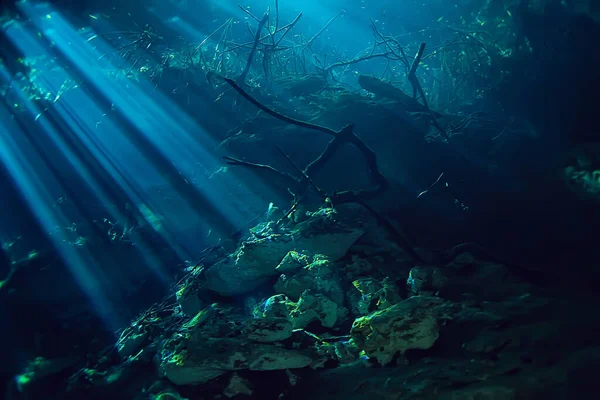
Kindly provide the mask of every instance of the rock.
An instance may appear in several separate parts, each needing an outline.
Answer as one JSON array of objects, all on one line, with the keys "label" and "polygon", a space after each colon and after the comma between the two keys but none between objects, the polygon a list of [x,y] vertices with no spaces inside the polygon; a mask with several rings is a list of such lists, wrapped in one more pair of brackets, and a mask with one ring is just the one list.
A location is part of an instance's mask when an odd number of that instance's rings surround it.
[{"label": "rock", "polygon": [[222,394],[230,398],[240,395],[251,396],[253,392],[251,386],[250,382],[242,378],[237,374],[234,373],[231,378],[229,383],[227,387]]},{"label": "rock", "polygon": [[43,388],[42,384],[45,380],[54,379],[61,373],[71,367],[79,361],[76,358],[68,357],[49,359],[41,357],[38,357],[33,360],[29,361],[24,372],[14,377],[11,383],[15,387],[8,387],[8,394],[6,398],[13,398],[12,396],[10,393],[13,389],[20,394],[14,398],[25,399],[39,398],[39,392]]},{"label": "rock", "polygon": [[307,367],[313,363],[313,358],[301,353],[301,352],[274,346],[262,346],[255,349],[252,360],[248,364],[248,369],[252,371],[260,371],[281,370]]},{"label": "rock", "polygon": [[289,251],[286,255],[276,268],[277,273],[286,273],[298,270],[305,266],[309,263],[309,258],[307,255],[301,254],[296,251]]},{"label": "rock", "polygon": [[198,283],[200,283],[199,277],[203,274],[204,268],[200,266],[191,268],[187,279],[181,284],[176,293],[176,299],[182,312],[189,317],[195,316],[200,310],[208,304],[201,298],[200,294],[203,289]]},{"label": "rock", "polygon": [[356,343],[352,340],[345,341],[334,342],[331,346],[333,349],[334,354],[337,360],[342,364],[348,364],[352,363],[357,360],[360,354],[360,349],[356,345]]},{"label": "rock", "polygon": [[314,292],[310,290],[306,290],[300,297],[298,302],[294,302],[284,295],[276,295],[271,297],[264,302],[262,306],[262,315],[266,318],[285,318],[290,321],[294,329],[303,329],[313,322],[319,321],[322,326],[328,328],[332,328],[346,320],[349,311],[344,307],[337,304],[322,294]]},{"label": "rock", "polygon": [[[185,324],[169,338],[163,342],[159,357],[159,366],[160,374],[176,385],[194,385],[208,382],[229,372],[245,370],[262,371],[301,368],[322,363],[322,357],[314,346],[299,345],[293,337],[292,323],[288,318],[287,306],[283,297],[285,312],[284,318],[278,315],[270,316],[263,313],[264,319],[253,319],[232,307],[224,307],[214,304],[204,309],[193,319]],[[267,313],[275,307],[266,307]],[[281,303],[271,301],[273,306]]]},{"label": "rock", "polygon": [[254,236],[243,242],[240,248],[229,257],[213,265],[205,272],[205,287],[222,295],[227,296],[239,295],[251,292],[271,278],[278,274],[277,268],[289,252],[293,250],[300,250],[315,254],[321,254],[330,260],[334,261],[344,256],[351,245],[364,233],[360,230],[348,227],[336,221],[335,212],[329,209],[324,209],[311,214],[307,220],[299,223],[281,233],[275,223],[270,223],[265,227],[254,231]]},{"label": "rock", "polygon": [[291,337],[293,329],[290,320],[283,318],[275,318],[271,319],[256,319],[249,322],[247,329],[248,339],[258,342],[266,343],[282,341]]},{"label": "rock", "polygon": [[266,217],[266,221],[269,222],[276,222],[281,219],[284,215],[283,211],[278,207],[273,204],[275,203],[270,203],[267,212]]},{"label": "rock", "polygon": [[168,392],[164,392],[160,393],[154,397],[151,398],[154,400],[189,400],[186,398],[181,397],[178,393],[171,391],[166,391]]},{"label": "rock", "polygon": [[344,270],[346,279],[351,281],[359,277],[364,276],[369,273],[374,269],[372,264],[366,259],[360,257],[356,255],[352,255],[351,263],[345,265]]},{"label": "rock", "polygon": [[[222,338],[216,339],[206,338],[197,344],[183,343],[192,347],[164,354],[160,366],[161,374],[176,385],[191,385],[205,383],[230,371],[248,370],[255,371],[280,370],[302,368],[311,365],[315,359],[311,355],[311,349],[290,349],[280,346],[259,343],[249,344],[238,338]],[[197,345],[203,348],[193,348]]]},{"label": "rock", "polygon": [[486,385],[479,385],[476,387],[472,387],[456,390],[439,398],[443,400],[515,400],[519,398],[517,389],[511,387],[492,384]]},{"label": "rock", "polygon": [[337,266],[329,260],[316,256],[314,261],[306,266],[301,270],[290,276],[286,274],[280,276],[276,283],[274,288],[277,293],[284,294],[293,300],[298,301],[301,295],[307,290],[323,294],[338,305],[343,305],[345,297],[338,271]]},{"label": "rock", "polygon": [[386,277],[381,282],[373,278],[364,277],[354,280],[351,287],[348,292],[348,300],[351,306],[351,312],[356,316],[361,316],[366,315],[373,311],[387,308],[394,304],[398,303],[401,299],[397,286],[392,280]]},{"label": "rock", "polygon": [[275,295],[265,300],[263,304],[259,306],[259,311],[255,313],[265,318],[284,318],[289,320],[289,311],[295,307],[295,303],[290,300],[284,295]]},{"label": "rock", "polygon": [[442,273],[440,268],[428,266],[417,266],[410,270],[407,280],[407,290],[412,295],[433,294],[446,286],[448,282],[448,278]]},{"label": "rock", "polygon": [[433,282],[435,273],[430,268],[425,271],[432,271],[426,279],[424,291],[427,291],[439,290],[441,297],[454,300],[464,299],[468,295],[480,301],[500,301],[509,297],[527,293],[531,290],[531,286],[524,282],[504,265],[492,262],[479,261],[471,254],[466,252],[457,256],[452,262],[445,266],[439,280],[438,286],[434,286]]},{"label": "rock", "polygon": [[346,320],[348,313],[346,308],[339,306],[324,295],[307,290],[304,292],[295,306],[290,312],[290,318],[295,329],[301,329],[305,328],[311,323],[318,320],[324,328],[332,328]]},{"label": "rock", "polygon": [[119,340],[116,345],[119,356],[123,359],[127,358],[135,354],[140,351],[147,342],[150,334],[146,331],[136,331],[126,330],[121,336]]},{"label": "rock", "polygon": [[437,297],[423,296],[414,296],[388,308],[357,319],[352,324],[351,335],[358,347],[364,351],[370,357],[376,358],[381,365],[385,365],[392,361],[397,354],[401,354],[410,349],[427,349],[433,346],[439,335],[440,325],[443,319],[448,318],[448,314],[453,308],[451,304]]},{"label": "rock", "polygon": [[195,293],[188,294],[184,294],[180,295],[178,291],[177,296],[177,301],[183,313],[188,316],[194,316],[206,305],[204,301],[200,299],[198,295]]},{"label": "rock", "polygon": [[172,358],[164,360],[163,361],[160,366],[161,374],[175,385],[192,385],[205,383],[224,374],[226,371],[216,368],[211,368],[210,365],[197,365],[192,362],[186,363],[178,353]]}]

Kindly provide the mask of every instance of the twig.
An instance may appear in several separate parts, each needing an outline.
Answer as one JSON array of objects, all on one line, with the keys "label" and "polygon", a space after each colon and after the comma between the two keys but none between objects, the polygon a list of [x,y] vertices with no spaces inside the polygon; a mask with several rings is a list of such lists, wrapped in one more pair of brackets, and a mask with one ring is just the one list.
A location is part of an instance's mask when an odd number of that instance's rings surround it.
[{"label": "twig", "polygon": [[269,165],[262,164],[249,162],[231,157],[225,156],[222,158],[227,161],[225,162],[229,165],[244,166],[253,169],[261,170],[269,172],[274,174],[297,185],[300,183],[300,180],[296,178],[291,175],[281,171]]},{"label": "twig", "polygon": [[419,193],[417,197],[417,199],[428,193],[433,187],[439,183],[444,174],[445,173],[441,173],[437,179],[437,180],[432,183],[426,190]]},{"label": "twig", "polygon": [[261,21],[248,10],[246,8],[239,4],[236,5],[242,10],[242,11],[255,20],[260,23]]},{"label": "twig", "polygon": [[326,196],[322,190],[317,186],[316,185],[307,173],[306,170],[303,170],[297,166],[289,156],[278,146],[277,145],[277,149],[287,160],[304,178],[309,184],[312,187],[323,197],[325,198]]},{"label": "twig", "polygon": [[388,57],[394,53],[392,52],[388,52],[382,53],[373,54],[357,57],[351,60],[342,61],[332,64],[324,69],[325,72],[329,73],[332,69],[353,64],[372,59],[381,57],[390,58]]},{"label": "twig", "polygon": [[425,260],[417,253],[410,242],[402,231],[398,229],[378,212],[363,200],[359,200],[355,202],[360,205],[373,215],[378,223],[382,225],[392,236],[401,247],[402,249],[406,251],[411,258],[414,263],[421,264],[426,264]]},{"label": "twig", "polygon": [[421,44],[413,62],[408,76],[409,81],[413,87],[413,98],[418,93],[421,98],[424,105],[427,111],[430,116],[431,121],[435,128],[439,131],[441,136],[449,143],[451,143],[450,137],[448,135],[438,122],[434,114],[430,108],[426,98],[425,94],[421,85],[416,75],[416,71],[424,52],[426,45],[425,41]]},{"label": "twig", "polygon": [[312,45],[321,34],[339,17],[345,13],[343,10],[329,20],[312,38],[308,40],[304,46],[304,49],[309,48],[312,46]]},{"label": "twig", "polygon": [[274,34],[278,31],[279,19],[279,0],[275,0],[275,14],[276,12],[275,21],[275,27]]},{"label": "twig", "polygon": [[[392,38],[387,38],[382,35],[379,31],[375,23],[371,17],[369,22],[371,22],[374,33],[381,38],[382,42],[396,57],[402,61],[405,66],[407,74],[410,68],[410,64],[406,55],[403,48],[398,41]],[[401,53],[399,54],[393,49],[389,42],[395,43]]]},{"label": "twig", "polygon": [[190,55],[190,59],[198,50],[209,40],[219,31],[224,28],[228,25],[232,23],[232,18],[229,18],[225,23],[220,26],[203,40],[203,41],[198,44]]},{"label": "twig", "polygon": [[[278,46],[285,37],[290,30],[295,26],[302,16],[302,12],[300,12],[294,20],[289,24],[281,28],[280,30],[284,32],[277,42],[276,42],[275,46]],[[275,33],[276,33],[280,32],[279,31],[278,29]]]},{"label": "twig", "polygon": [[260,40],[260,34],[269,17],[269,13],[265,13],[262,18],[259,22],[257,30],[253,47],[248,57],[248,61],[244,70],[238,79],[239,83],[244,84],[248,73],[250,69]]}]

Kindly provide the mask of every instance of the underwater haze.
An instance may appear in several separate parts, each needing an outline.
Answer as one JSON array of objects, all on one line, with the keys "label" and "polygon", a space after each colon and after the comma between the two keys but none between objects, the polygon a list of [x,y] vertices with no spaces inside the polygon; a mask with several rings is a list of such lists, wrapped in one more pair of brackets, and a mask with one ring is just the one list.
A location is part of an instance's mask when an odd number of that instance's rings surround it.
[{"label": "underwater haze", "polygon": [[15,0],[2,3],[0,17],[0,358],[0,397],[9,400],[283,400],[566,399],[599,397],[596,373],[600,369],[599,310],[600,136],[597,119],[600,88],[600,2],[592,0],[206,0]]}]

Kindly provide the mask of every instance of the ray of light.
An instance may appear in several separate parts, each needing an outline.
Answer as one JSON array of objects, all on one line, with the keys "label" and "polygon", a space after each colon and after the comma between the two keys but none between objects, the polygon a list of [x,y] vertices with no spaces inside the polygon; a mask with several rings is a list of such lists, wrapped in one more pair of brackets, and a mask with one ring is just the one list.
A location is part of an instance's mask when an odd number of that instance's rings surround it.
[{"label": "ray of light", "polygon": [[[184,114],[169,100],[154,91],[151,86],[142,82],[138,85],[111,80],[106,73],[107,68],[116,69],[104,54],[111,51],[107,45],[96,40],[94,48],[77,34],[59,14],[50,12],[51,18],[40,20],[40,28],[54,43],[56,48],[81,71],[88,81],[94,83],[95,87],[105,98],[110,100],[114,110],[127,118],[130,124],[142,133],[144,143],[160,151],[160,156],[167,160],[177,160],[175,164],[194,165],[200,164],[204,170],[214,170],[220,167],[220,160],[215,159],[207,149],[213,149],[217,146]],[[202,196],[208,199],[209,206],[217,209],[211,214],[220,214],[230,220],[236,222],[247,219],[247,215],[241,215],[238,209],[231,206],[223,201],[223,197],[231,197],[231,191],[239,191],[239,182],[221,180],[220,187],[214,187],[214,181],[210,190],[203,190]],[[183,177],[188,181],[193,178],[182,172]],[[141,143],[135,141],[134,145],[139,148]],[[33,17],[41,12],[34,13],[29,10]],[[189,135],[192,130],[195,136]],[[152,92],[152,98],[147,94]],[[50,25],[47,20],[53,21]],[[139,165],[134,166],[139,169]]]},{"label": "ray of light", "polygon": [[[47,6],[23,3],[23,10],[36,24],[41,34],[32,34],[30,29],[15,23],[5,33],[27,59],[45,59],[53,62],[32,64],[46,67],[32,74],[35,84],[52,94],[52,106],[44,110],[32,103],[18,81],[12,82],[11,94],[24,109],[17,113],[6,108],[2,111],[8,116],[13,113],[12,123],[6,125],[2,139],[2,160],[26,200],[28,206],[81,287],[110,326],[118,325],[115,305],[121,300],[110,291],[111,287],[127,285],[130,280],[125,271],[119,279],[103,266],[111,260],[110,248],[84,250],[84,240],[76,243],[64,227],[75,226],[74,221],[90,221],[90,210],[102,209],[111,220],[125,224],[130,223],[129,206],[133,206],[135,216],[154,229],[181,259],[186,259],[203,248],[197,244],[209,241],[190,234],[190,247],[181,243],[179,232],[208,218],[204,233],[208,236],[219,222],[228,225],[214,239],[248,219],[245,203],[251,201],[255,191],[265,189],[257,187],[249,188],[232,174],[221,176],[218,182],[211,178],[222,163],[211,154],[216,145],[193,121],[168,99],[146,82],[136,83],[118,75],[126,65],[104,41],[96,40],[92,45],[59,14]],[[134,269],[149,269],[164,281],[167,277],[161,265],[161,259],[151,244],[134,232],[130,236],[140,255]],[[153,187],[162,185],[184,193],[181,197],[189,203],[178,208],[179,216],[162,217],[155,212],[161,202],[150,194]],[[54,205],[64,192],[75,201],[76,207],[65,213]],[[188,183],[197,178],[185,166],[199,167],[205,172],[195,187]],[[66,83],[71,86],[80,84],[79,75],[89,84],[76,90],[63,90]],[[7,82],[13,79],[2,69],[2,80]],[[36,163],[25,162],[26,157],[34,158]],[[91,199],[99,204],[84,204]]]}]

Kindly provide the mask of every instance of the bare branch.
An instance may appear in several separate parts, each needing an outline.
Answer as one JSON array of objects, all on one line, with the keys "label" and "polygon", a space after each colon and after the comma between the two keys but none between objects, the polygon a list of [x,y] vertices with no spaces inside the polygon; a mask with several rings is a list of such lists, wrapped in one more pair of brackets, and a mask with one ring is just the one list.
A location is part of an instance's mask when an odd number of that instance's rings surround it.
[{"label": "bare branch", "polygon": [[364,61],[376,58],[382,58],[380,57],[390,58],[390,55],[394,54],[391,52],[387,52],[385,53],[380,53],[357,57],[351,60],[342,61],[332,64],[324,69],[327,73],[328,72],[335,68],[350,65]]},{"label": "bare branch", "polygon": [[239,4],[236,5],[245,13],[256,21],[260,23],[262,21],[259,19],[255,16],[248,10],[246,8]]},{"label": "bare branch", "polygon": [[260,41],[260,34],[269,17],[269,13],[265,13],[262,18],[259,22],[257,30],[253,47],[248,57],[248,61],[244,70],[238,79],[239,83],[244,84],[248,73],[249,73],[252,64],[258,45]]},{"label": "bare branch", "polygon": [[314,42],[336,19],[345,13],[343,10],[329,20],[312,38],[308,40],[304,47],[305,48],[310,48]]},{"label": "bare branch", "polygon": [[328,134],[332,136],[336,136],[337,132],[329,128],[299,120],[286,116],[275,111],[264,105],[250,95],[243,89],[234,81],[228,78],[222,77],[235,91],[248,101],[254,105],[261,110],[274,117],[282,121],[295,125],[309,129],[320,131]]}]

